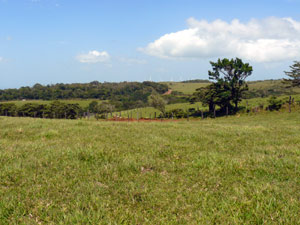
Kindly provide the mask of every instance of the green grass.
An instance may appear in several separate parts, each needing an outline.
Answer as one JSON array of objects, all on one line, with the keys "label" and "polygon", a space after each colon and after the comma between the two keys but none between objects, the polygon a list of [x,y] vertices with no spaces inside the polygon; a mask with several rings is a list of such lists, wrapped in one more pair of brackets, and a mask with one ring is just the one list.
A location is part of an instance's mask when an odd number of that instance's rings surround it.
[{"label": "green grass", "polygon": [[0,224],[299,224],[300,201],[300,138],[299,113],[276,113],[253,116],[232,117],[189,122],[151,123],[101,122],[82,120],[49,120],[25,118],[8,118],[0,117]]},{"label": "green grass", "polygon": [[[139,117],[148,118],[151,116],[153,119],[155,111],[157,116],[160,114],[159,110],[155,109],[152,107],[143,107],[145,108],[141,108],[130,110],[122,111],[120,116],[127,118],[128,114],[131,118],[131,113],[133,118],[137,118],[137,114],[139,114]],[[258,107],[263,104],[264,109],[269,105],[268,101],[271,97],[264,97],[266,98],[261,98],[243,99],[238,105],[247,108],[248,106],[248,109]],[[189,108],[193,108],[205,111],[207,111],[209,107],[203,106],[201,102],[197,102],[194,104],[186,103],[182,103],[166,105],[166,111],[169,111],[175,109],[182,109],[186,112]],[[279,100],[280,98],[283,102],[287,102],[289,98],[289,95],[283,95],[278,97]],[[296,106],[296,102],[300,102],[300,96],[299,94],[297,95],[291,95],[295,102],[295,106]],[[114,112],[113,115],[119,115],[120,113],[118,112]],[[297,109],[298,111],[298,107],[296,107]]]},{"label": "green grass", "polygon": [[[248,82],[249,88],[249,90],[266,90],[273,89],[282,92],[287,91],[287,90],[281,80],[264,80],[262,81],[252,81]],[[210,83],[192,83],[172,82],[162,82],[168,85],[171,90],[181,92],[185,94],[193,94],[196,90],[198,88],[207,86]],[[288,89],[296,93],[300,93],[300,88],[291,88],[293,89]]]},{"label": "green grass", "polygon": [[[155,111],[157,116],[161,113],[159,110],[155,109],[152,107],[143,107],[145,108],[140,108],[129,110],[123,111],[122,110],[121,115],[126,118],[129,115],[131,118],[131,113],[133,118],[137,118],[137,114],[139,114],[139,117],[148,118],[154,118]],[[181,103],[166,105],[166,111],[172,110],[175,109],[182,109],[186,111],[187,110],[190,108],[194,108],[197,109],[197,108],[201,109],[205,109],[208,107],[204,107],[203,108],[202,103],[198,102],[194,104],[186,103]],[[119,115],[119,112],[115,113],[112,114],[114,115],[116,114]]]},{"label": "green grass", "polygon": [[162,82],[165,84],[169,86],[169,88],[175,91],[181,92],[185,94],[193,94],[196,90],[198,88],[207,86],[210,83],[191,83],[173,82]]}]

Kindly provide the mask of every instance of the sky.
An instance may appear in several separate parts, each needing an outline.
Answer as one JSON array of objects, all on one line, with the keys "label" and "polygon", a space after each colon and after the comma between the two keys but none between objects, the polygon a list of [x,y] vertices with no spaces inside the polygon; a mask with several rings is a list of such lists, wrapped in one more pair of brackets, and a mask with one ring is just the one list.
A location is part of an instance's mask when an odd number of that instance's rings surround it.
[{"label": "sky", "polygon": [[22,86],[31,86],[37,83],[44,84],[89,82],[97,80],[101,82],[140,81],[150,80],[155,81],[177,81],[193,79],[207,79],[211,61],[215,61],[219,58],[233,58],[238,57],[253,66],[253,73],[248,80],[279,79],[285,77],[284,73],[295,60],[300,60],[300,0],[218,0],[205,1],[199,0],[15,0],[0,0],[0,88],[18,88]]}]

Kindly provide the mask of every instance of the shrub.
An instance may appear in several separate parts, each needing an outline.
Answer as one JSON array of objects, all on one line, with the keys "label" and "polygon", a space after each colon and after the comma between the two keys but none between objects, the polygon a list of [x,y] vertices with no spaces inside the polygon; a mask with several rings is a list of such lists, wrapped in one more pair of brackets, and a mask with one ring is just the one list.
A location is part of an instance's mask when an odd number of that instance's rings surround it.
[{"label": "shrub", "polygon": [[271,111],[276,110],[278,111],[282,106],[283,103],[282,100],[277,99],[277,97],[273,96],[268,100],[269,106],[268,104],[268,109]]}]

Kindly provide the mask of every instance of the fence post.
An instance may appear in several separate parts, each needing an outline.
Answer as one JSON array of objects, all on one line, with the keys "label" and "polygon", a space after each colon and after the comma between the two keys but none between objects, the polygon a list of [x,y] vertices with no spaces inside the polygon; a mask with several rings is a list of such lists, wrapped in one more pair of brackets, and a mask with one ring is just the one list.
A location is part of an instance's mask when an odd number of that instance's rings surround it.
[{"label": "fence post", "polygon": [[291,105],[292,97],[290,95],[289,100],[289,113],[291,113]]},{"label": "fence post", "polygon": [[226,108],[226,116],[228,116],[228,105]]},{"label": "fence post", "polygon": [[137,121],[139,121],[139,112],[137,112]]},{"label": "fence post", "polygon": [[156,119],[156,111],[154,114],[154,119]]},{"label": "fence post", "polygon": [[214,107],[214,118],[216,118],[216,113],[215,104]]},{"label": "fence post", "polygon": [[204,119],[203,109],[202,111],[201,109],[201,118]]}]

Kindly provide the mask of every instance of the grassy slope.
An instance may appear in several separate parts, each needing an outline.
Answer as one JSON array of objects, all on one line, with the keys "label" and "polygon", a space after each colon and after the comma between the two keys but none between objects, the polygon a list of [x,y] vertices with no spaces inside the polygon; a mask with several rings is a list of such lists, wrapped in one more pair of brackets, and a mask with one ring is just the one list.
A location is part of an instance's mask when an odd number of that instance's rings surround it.
[{"label": "grassy slope", "polygon": [[[248,82],[249,88],[249,90],[259,90],[278,89],[285,89],[285,85],[283,84],[281,80],[265,80],[263,81],[252,81]],[[196,89],[201,87],[205,87],[209,83],[191,83],[171,82],[163,82],[166,84],[173,90],[175,91],[179,91],[185,94],[190,94],[194,93]],[[292,90],[297,93],[300,93],[300,88],[293,88]]]},{"label": "grassy slope", "polygon": [[177,91],[181,92],[185,94],[193,94],[197,88],[204,87],[208,85],[210,83],[191,83],[173,82],[162,82],[165,84],[169,86],[169,88],[173,90],[173,91]]},{"label": "grassy slope", "polygon": [[197,122],[161,123],[124,123],[60,120],[48,120],[24,118],[0,118],[0,224],[12,224],[16,223],[31,224],[37,223],[68,224],[96,224],[100,223],[133,224],[293,224],[299,223],[300,202],[300,130],[298,113],[271,113],[265,115],[222,118],[213,120],[209,119]]},{"label": "grassy slope", "polygon": [[[152,107],[144,107],[146,108],[141,108],[130,110],[122,111],[121,115],[124,117],[131,116],[132,113],[133,118],[137,118],[137,113],[139,113],[139,117],[149,118],[151,113],[151,118],[155,117],[154,116],[154,112],[156,112],[158,117],[159,113],[160,114],[159,110],[157,110]],[[268,106],[269,102],[268,104],[269,97],[265,97],[267,98],[254,98],[245,100],[245,98],[239,105],[246,108],[248,103],[248,109],[258,107],[263,104],[264,108],[264,109]],[[198,102],[194,104],[186,103],[182,103],[166,105],[166,111],[168,111],[174,109],[183,109],[186,111],[190,108],[195,108],[197,111],[198,107],[201,110],[208,110],[208,107],[204,107],[201,102]],[[299,106],[297,106],[296,102],[300,102],[300,96],[299,94],[297,95],[290,95],[294,98],[296,110],[299,111]],[[288,101],[289,97],[288,95],[284,95],[277,98],[280,99],[286,102]],[[119,115],[119,113],[113,113],[113,115]],[[287,109],[283,109],[283,111],[287,111]]]}]

